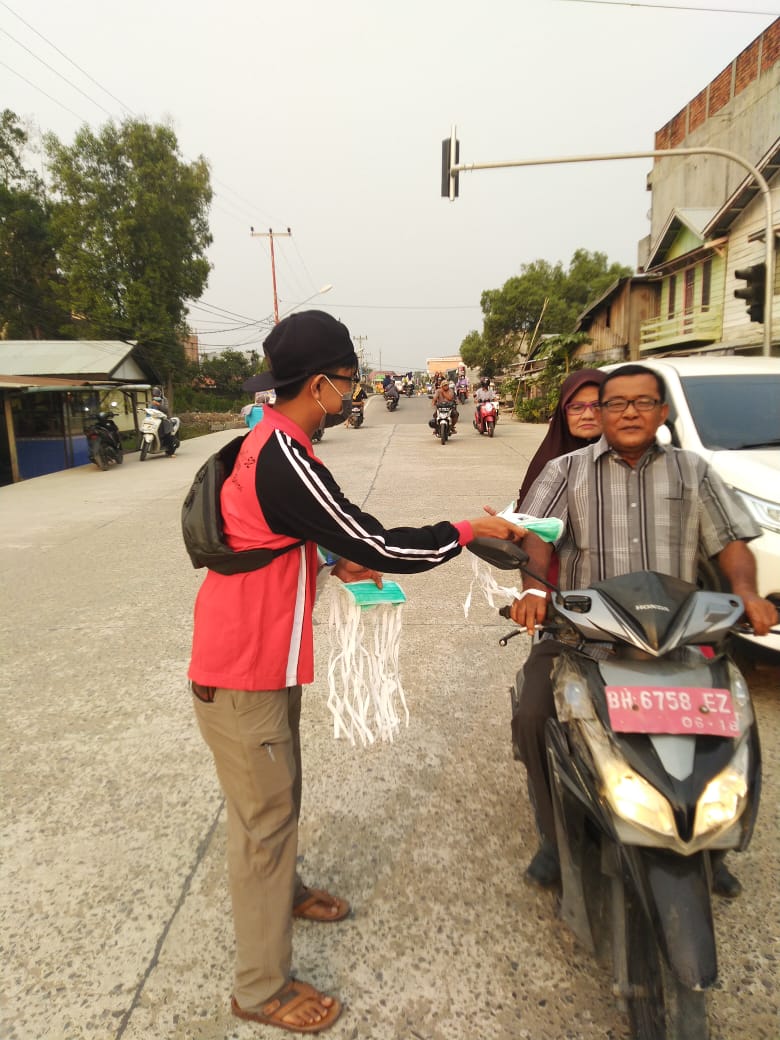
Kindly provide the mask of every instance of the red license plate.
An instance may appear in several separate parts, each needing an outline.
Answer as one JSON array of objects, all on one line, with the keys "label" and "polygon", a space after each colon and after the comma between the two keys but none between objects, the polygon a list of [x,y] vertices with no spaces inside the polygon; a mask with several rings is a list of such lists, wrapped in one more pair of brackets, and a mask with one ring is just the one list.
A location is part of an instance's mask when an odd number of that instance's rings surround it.
[{"label": "red license plate", "polygon": [[630,686],[606,686],[605,691],[611,726],[617,732],[660,734],[705,734],[732,737],[738,734],[739,726],[733,707],[730,690],[719,688],[684,687],[654,689],[650,687]]}]

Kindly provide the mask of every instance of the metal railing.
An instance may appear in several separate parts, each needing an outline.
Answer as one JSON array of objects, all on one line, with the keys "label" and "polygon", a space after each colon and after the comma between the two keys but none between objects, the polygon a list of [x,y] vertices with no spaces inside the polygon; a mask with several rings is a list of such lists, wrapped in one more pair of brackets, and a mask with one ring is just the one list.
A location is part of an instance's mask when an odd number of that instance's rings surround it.
[{"label": "metal railing", "polygon": [[721,305],[703,310],[699,308],[665,317],[659,317],[643,321],[640,326],[640,350],[656,349],[681,344],[716,342],[721,339],[723,314]]}]

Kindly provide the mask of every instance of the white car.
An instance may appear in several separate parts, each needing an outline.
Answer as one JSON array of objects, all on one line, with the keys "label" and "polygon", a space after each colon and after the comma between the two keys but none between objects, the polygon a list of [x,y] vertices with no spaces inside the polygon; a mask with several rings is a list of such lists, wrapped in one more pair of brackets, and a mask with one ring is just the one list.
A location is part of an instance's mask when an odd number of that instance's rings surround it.
[{"label": "white car", "polygon": [[[639,363],[658,372],[666,383],[669,408],[668,424],[674,445],[700,454],[736,494],[762,530],[762,535],[749,544],[757,560],[759,592],[780,602],[780,358],[707,355],[648,359],[642,359]],[[716,589],[723,578],[710,561],[701,561],[700,572],[701,581]],[[780,635],[754,639],[757,644],[780,652]]]}]

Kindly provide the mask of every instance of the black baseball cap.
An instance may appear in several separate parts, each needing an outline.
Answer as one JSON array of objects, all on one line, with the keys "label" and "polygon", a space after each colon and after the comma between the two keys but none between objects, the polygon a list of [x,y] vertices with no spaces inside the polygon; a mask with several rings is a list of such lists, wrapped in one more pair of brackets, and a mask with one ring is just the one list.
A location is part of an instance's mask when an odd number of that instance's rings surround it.
[{"label": "black baseball cap", "polygon": [[326,371],[338,367],[357,366],[358,360],[347,327],[328,313],[317,310],[308,310],[291,314],[278,323],[263,343],[264,353],[270,369],[243,382],[243,390],[253,392],[285,386],[321,371]]}]

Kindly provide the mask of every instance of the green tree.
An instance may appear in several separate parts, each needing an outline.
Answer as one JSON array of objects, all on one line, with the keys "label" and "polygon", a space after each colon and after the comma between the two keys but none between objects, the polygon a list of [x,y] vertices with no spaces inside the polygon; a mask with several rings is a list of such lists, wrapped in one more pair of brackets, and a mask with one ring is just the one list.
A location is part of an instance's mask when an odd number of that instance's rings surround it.
[{"label": "green tree", "polygon": [[51,205],[47,197],[42,179],[35,172],[25,168],[24,153],[28,145],[28,135],[13,112],[6,109],[0,115],[0,334],[12,339],[58,338],[68,315],[58,304],[55,292],[59,277],[51,226]]},{"label": "green tree", "polygon": [[459,351],[460,356],[464,364],[469,368],[477,368],[481,370],[484,358],[484,347],[481,334],[475,330],[471,330],[462,341]]},{"label": "green tree", "polygon": [[589,302],[600,295],[617,279],[632,274],[631,268],[615,263],[609,263],[606,254],[579,249],[574,253],[567,271],[560,262],[553,265],[542,259],[521,266],[521,274],[508,279],[500,289],[484,291],[481,298],[483,316],[483,354],[498,371],[505,368],[519,353],[537,327],[539,335],[564,335],[572,332],[577,318]]},{"label": "green tree", "polygon": [[211,267],[204,253],[211,241],[207,217],[212,195],[208,165],[202,156],[189,164],[181,158],[175,133],[168,127],[130,119],[118,125],[110,121],[97,134],[85,125],[76,135],[71,146],[63,145],[53,134],[46,137],[48,165],[57,199],[52,221],[63,278],[60,290],[62,302],[79,320],[79,337],[136,340],[169,383],[173,374],[183,368],[182,336],[185,332],[186,302],[202,295]]},{"label": "green tree", "polygon": [[257,353],[253,351],[249,356],[241,351],[230,349],[225,349],[220,353],[203,361],[200,366],[200,374],[213,379],[218,393],[247,397],[242,388],[243,382],[256,371],[259,361]]},{"label": "green tree", "polygon": [[517,402],[516,412],[523,421],[544,422],[548,420],[558,403],[561,384],[569,373],[584,366],[582,362],[575,359],[574,355],[579,348],[590,341],[586,333],[572,333],[567,335],[549,336],[542,340],[538,350],[534,355],[535,359],[544,359],[546,363],[540,374],[533,382],[533,395]]}]

